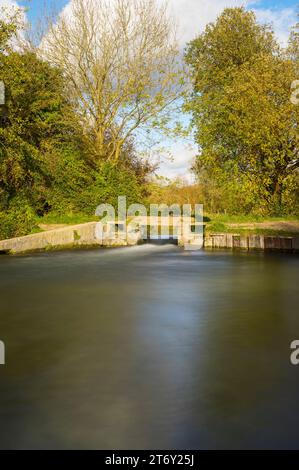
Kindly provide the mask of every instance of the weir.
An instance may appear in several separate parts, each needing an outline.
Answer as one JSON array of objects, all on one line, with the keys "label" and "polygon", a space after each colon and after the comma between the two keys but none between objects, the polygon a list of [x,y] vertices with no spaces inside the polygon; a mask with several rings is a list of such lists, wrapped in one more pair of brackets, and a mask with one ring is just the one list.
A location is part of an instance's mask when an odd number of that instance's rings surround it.
[{"label": "weir", "polygon": [[[117,247],[132,246],[142,244],[151,244],[160,245],[171,244],[191,249],[194,242],[194,249],[198,249],[196,246],[196,240],[191,232],[188,237],[177,237],[173,234],[165,235],[161,233],[154,235],[149,234],[145,236],[141,226],[134,231],[134,236],[128,239],[125,232],[119,230],[116,235],[112,231],[110,236],[111,226],[105,227],[106,238],[99,241],[97,234],[97,222],[90,223],[71,226],[17,238],[0,241],[0,254],[20,254],[28,252],[68,249],[75,248],[84,248]],[[227,249],[249,251],[253,250],[268,251],[276,251],[294,253],[299,253],[299,237],[290,237],[258,235],[254,235],[244,236],[239,234],[223,233],[205,233],[204,238],[203,249]]]},{"label": "weir", "polygon": [[153,237],[149,236],[148,238],[143,240],[142,242],[146,244],[159,245],[159,246],[164,245],[169,245],[169,244],[178,246],[179,244],[178,238],[163,236]]}]

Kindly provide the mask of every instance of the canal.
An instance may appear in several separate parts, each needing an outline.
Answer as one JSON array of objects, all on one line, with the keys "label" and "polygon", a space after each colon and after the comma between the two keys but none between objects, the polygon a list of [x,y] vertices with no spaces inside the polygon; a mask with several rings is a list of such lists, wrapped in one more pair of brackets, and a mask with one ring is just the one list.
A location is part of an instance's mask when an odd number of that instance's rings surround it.
[{"label": "canal", "polygon": [[0,339],[5,343],[6,365],[0,367],[0,448],[11,449],[164,449],[299,448],[299,367],[290,365],[290,343],[299,337],[299,256],[281,254],[217,252],[187,252],[175,246],[155,246],[147,245],[125,249],[75,251],[0,258]]}]

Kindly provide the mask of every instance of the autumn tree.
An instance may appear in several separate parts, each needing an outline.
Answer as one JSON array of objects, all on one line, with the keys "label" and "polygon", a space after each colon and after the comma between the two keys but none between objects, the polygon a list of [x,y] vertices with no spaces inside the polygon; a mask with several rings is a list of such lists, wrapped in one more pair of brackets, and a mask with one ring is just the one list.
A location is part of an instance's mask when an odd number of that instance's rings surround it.
[{"label": "autumn tree", "polygon": [[204,33],[188,45],[186,59],[191,68],[194,82],[194,93],[187,106],[193,113],[193,121],[200,150],[197,166],[200,173],[204,169],[236,193],[236,207],[243,200],[243,209],[278,212],[282,210],[284,189],[297,174],[299,164],[298,157],[298,130],[299,107],[294,106],[290,100],[290,86],[296,75],[295,61],[285,55],[276,42],[272,30],[268,27],[257,23],[254,13],[246,11],[242,8],[235,8],[225,10],[215,23],[208,25]]},{"label": "autumn tree", "polygon": [[85,129],[90,151],[96,160],[119,161],[124,144],[134,136],[137,130],[147,131],[154,127],[163,127],[169,115],[168,112],[181,95],[183,84],[179,73],[178,52],[175,37],[175,29],[168,15],[166,6],[161,6],[154,0],[117,0],[112,3],[108,0],[73,0],[68,9],[50,27],[47,35],[42,44],[41,53],[52,64],[62,69],[69,85],[69,93]]},{"label": "autumn tree", "polygon": [[0,24],[1,49],[0,56],[0,80],[5,86],[6,120],[0,124],[0,237],[26,234],[35,224],[36,215],[42,215],[49,207],[49,202],[53,197],[53,191],[57,178],[57,169],[63,167],[65,175],[69,166],[67,186],[63,188],[65,195],[72,184],[71,177],[76,179],[77,195],[80,183],[79,174],[85,167],[77,156],[80,150],[80,126],[74,127],[75,121],[73,111],[65,95],[64,79],[60,71],[37,57],[35,53],[21,51],[9,46],[19,30],[19,9],[3,15]]}]

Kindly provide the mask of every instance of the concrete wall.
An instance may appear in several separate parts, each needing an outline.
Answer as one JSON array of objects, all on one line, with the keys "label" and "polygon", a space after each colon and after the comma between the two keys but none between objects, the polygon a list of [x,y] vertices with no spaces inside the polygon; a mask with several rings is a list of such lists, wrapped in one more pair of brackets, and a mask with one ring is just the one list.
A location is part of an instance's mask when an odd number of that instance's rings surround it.
[{"label": "concrete wall", "polygon": [[[0,253],[10,253],[14,254],[55,249],[79,247],[115,247],[120,246],[135,245],[139,243],[142,237],[140,232],[132,234],[127,242],[125,233],[121,233],[116,239],[113,233],[114,227],[107,225],[105,228],[106,235],[103,241],[99,240],[96,230],[97,225],[96,221],[91,223],[77,225],[40,233],[23,237],[0,241]],[[255,250],[299,252],[299,237],[275,237],[259,235],[241,236],[238,234],[231,234],[224,233],[220,234],[206,234],[204,241],[204,248],[218,249]],[[179,244],[184,246],[192,250],[192,240],[179,239]]]},{"label": "concrete wall", "polygon": [[76,247],[109,246],[126,246],[127,244],[124,240],[109,238],[102,242],[96,237],[96,222],[89,223],[52,230],[23,237],[0,241],[0,252],[16,254],[34,251]]},{"label": "concrete wall", "polygon": [[217,249],[221,248],[225,248],[241,250],[253,250],[276,251],[295,252],[299,252],[299,237],[285,237],[279,236],[275,237],[271,236],[261,235],[241,236],[237,234],[206,234],[204,244],[205,248],[213,248]]}]

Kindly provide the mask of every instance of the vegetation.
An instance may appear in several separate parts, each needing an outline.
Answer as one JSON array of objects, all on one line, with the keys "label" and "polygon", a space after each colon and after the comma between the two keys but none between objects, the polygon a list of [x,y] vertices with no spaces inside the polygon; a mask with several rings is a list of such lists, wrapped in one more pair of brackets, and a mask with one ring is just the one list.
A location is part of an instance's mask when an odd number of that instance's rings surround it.
[{"label": "vegetation", "polygon": [[26,234],[36,229],[38,218],[50,214],[77,214],[92,217],[97,206],[103,202],[115,204],[119,195],[127,195],[129,202],[142,201],[146,194],[146,179],[153,169],[148,162],[137,158],[133,139],[127,139],[123,145],[116,162],[103,157],[95,159],[90,149],[91,136],[83,125],[78,112],[68,92],[67,80],[61,70],[38,57],[37,53],[28,50],[17,52],[9,47],[10,41],[15,37],[20,26],[20,17],[16,14],[0,21],[0,55],[1,69],[0,78],[5,84],[5,109],[2,109],[3,117],[0,129],[0,238],[4,238]]},{"label": "vegetation", "polygon": [[255,234],[259,235],[280,236],[278,235],[287,236],[299,236],[299,226],[298,217],[294,216],[272,217],[274,216],[248,215],[236,215],[214,214],[205,214],[205,231],[212,233],[231,233],[243,235],[251,235]]},{"label": "vegetation", "polygon": [[[77,223],[94,220],[95,207],[104,202],[116,205],[118,196],[127,196],[129,203],[204,204],[207,214],[207,229],[211,231],[233,230],[234,216],[247,222],[262,222],[299,216],[299,135],[298,130],[299,108],[291,102],[291,84],[298,76],[299,28],[294,26],[287,49],[280,48],[270,27],[257,23],[254,13],[238,8],[225,9],[217,20],[187,46],[185,58],[190,71],[193,89],[182,110],[192,112],[195,139],[200,150],[194,166],[195,184],[188,184],[185,180],[163,181],[152,177],[155,167],[148,158],[142,158],[136,136],[150,135],[152,131],[167,130],[174,111],[174,104],[181,103],[190,78],[180,63],[172,24],[163,6],[156,9],[155,0],[117,0],[113,16],[106,0],[101,0],[102,8],[96,8],[93,1],[74,0],[72,22],[62,16],[55,25],[51,23],[40,47],[13,47],[22,26],[22,16],[18,10],[0,13],[0,80],[5,83],[5,106],[0,107],[0,239],[35,232],[40,224]],[[242,230],[273,230],[268,227],[239,228]],[[180,126],[174,125],[174,132],[180,132]]]},{"label": "vegetation", "polygon": [[43,40],[41,50],[42,56],[52,64],[60,68],[68,82],[69,93],[75,103],[86,133],[90,153],[96,160],[104,158],[113,162],[118,161],[123,147],[138,128],[144,131],[164,124],[168,119],[172,104],[178,100],[184,88],[178,63],[178,51],[175,38],[175,29],[167,13],[166,4],[159,6],[155,0],[117,0],[112,7],[110,2],[103,0],[96,2],[92,0],[73,0],[70,6],[72,22],[67,15],[61,15],[57,22],[51,24],[47,36]]},{"label": "vegetation", "polygon": [[291,36],[289,49],[286,51],[279,46],[270,27],[258,24],[253,12],[246,11],[242,8],[225,9],[215,24],[208,25],[204,33],[189,44],[186,55],[186,59],[191,69],[194,87],[193,95],[186,107],[192,112],[196,140],[199,145],[200,153],[195,166],[195,171],[211,202],[212,210],[228,211],[234,213],[286,214],[298,212],[299,181],[298,177],[299,159],[298,155],[299,141],[298,127],[299,107],[293,105],[290,99],[290,87],[296,76],[298,64],[295,51],[298,44],[298,37],[295,33]]}]

